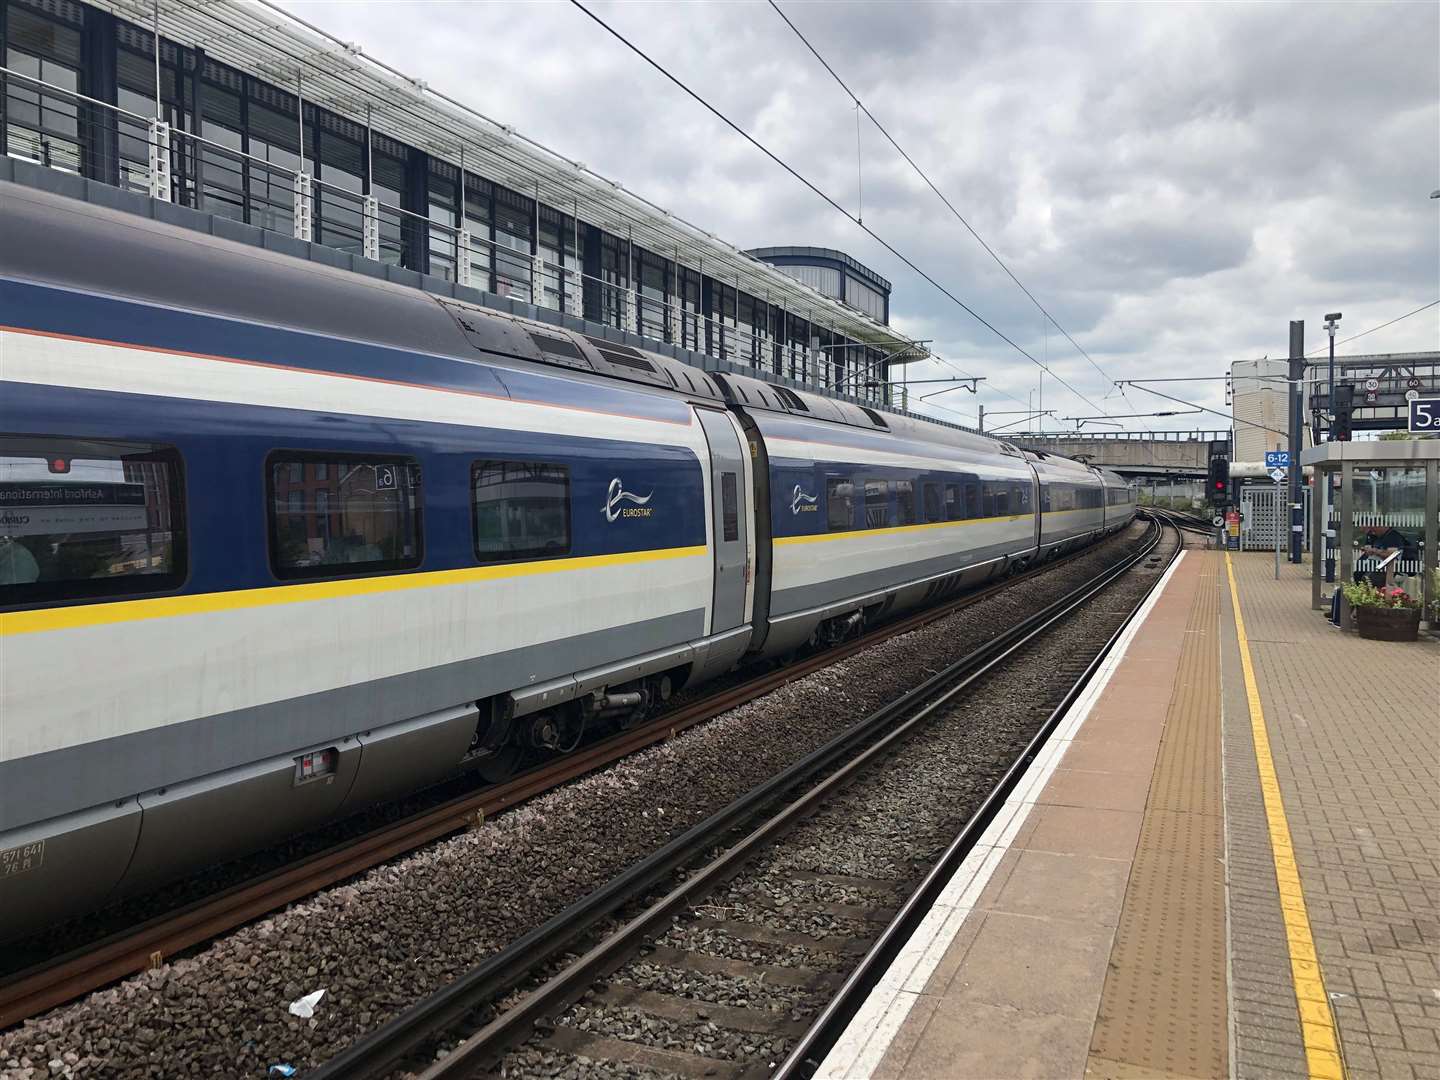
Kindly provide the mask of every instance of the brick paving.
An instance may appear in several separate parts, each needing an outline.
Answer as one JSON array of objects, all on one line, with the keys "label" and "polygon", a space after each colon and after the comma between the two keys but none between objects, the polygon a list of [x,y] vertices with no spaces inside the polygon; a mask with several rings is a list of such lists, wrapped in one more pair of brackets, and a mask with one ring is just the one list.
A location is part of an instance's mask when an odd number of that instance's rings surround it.
[{"label": "brick paving", "polygon": [[[1309,568],[1283,565],[1278,583],[1270,555],[1238,554],[1234,564],[1252,656],[1317,951],[1339,1032],[1347,1071],[1355,1080],[1440,1078],[1440,643],[1375,643],[1334,630],[1309,607]],[[1236,1073],[1240,1077],[1305,1074],[1273,869],[1243,699],[1234,693],[1238,675],[1231,617],[1224,659],[1226,802],[1232,954],[1232,999]]]}]

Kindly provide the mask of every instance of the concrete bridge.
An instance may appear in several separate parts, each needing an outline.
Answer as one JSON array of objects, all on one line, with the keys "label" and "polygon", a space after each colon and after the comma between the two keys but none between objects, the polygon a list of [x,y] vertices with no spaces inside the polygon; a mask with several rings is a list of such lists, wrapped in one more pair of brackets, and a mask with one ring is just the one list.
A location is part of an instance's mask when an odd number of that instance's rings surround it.
[{"label": "concrete bridge", "polygon": [[1093,465],[1107,467],[1129,478],[1195,478],[1204,479],[1207,475],[1212,443],[1228,450],[1230,430],[1191,431],[1019,433],[1000,436],[1013,443],[1036,450],[1082,459]]}]

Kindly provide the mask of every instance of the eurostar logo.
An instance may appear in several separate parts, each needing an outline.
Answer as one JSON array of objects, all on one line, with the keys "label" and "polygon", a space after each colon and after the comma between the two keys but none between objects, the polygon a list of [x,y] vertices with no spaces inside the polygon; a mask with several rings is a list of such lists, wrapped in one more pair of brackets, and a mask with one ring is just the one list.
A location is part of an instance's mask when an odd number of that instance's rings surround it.
[{"label": "eurostar logo", "polygon": [[817,508],[818,496],[808,494],[803,490],[802,486],[797,484],[793,489],[790,507],[793,515],[797,516],[803,512],[815,512]]},{"label": "eurostar logo", "polygon": [[[647,506],[653,496],[653,491],[649,494],[642,496],[624,490],[621,479],[617,476],[610,483],[605,504],[602,509],[607,521],[612,523],[623,517],[650,517],[653,509]],[[623,507],[624,503],[633,504]]]}]

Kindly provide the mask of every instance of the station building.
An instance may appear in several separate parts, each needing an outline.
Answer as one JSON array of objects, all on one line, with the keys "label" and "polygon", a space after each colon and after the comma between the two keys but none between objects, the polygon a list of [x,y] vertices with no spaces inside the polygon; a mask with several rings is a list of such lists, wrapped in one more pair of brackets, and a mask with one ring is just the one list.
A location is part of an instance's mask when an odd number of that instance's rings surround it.
[{"label": "station building", "polygon": [[167,0],[0,0],[1,175],[335,265],[341,265],[588,332],[608,334],[703,366],[724,367],[873,404],[904,407],[892,377],[899,365],[929,353],[888,326],[890,283],[843,252],[812,248],[764,248],[748,253],[529,139],[267,3]]}]

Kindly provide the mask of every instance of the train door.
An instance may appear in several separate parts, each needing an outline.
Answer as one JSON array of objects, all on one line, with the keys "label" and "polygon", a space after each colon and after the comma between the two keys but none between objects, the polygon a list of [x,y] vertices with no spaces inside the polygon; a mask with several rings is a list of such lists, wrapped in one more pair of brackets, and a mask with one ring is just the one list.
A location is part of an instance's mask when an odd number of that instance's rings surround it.
[{"label": "train door", "polygon": [[753,496],[750,505],[756,539],[751,587],[753,596],[751,618],[753,630],[750,645],[750,652],[759,652],[768,634],[773,556],[773,539],[768,456],[763,437],[753,418],[746,413],[737,411],[735,415],[741,424],[748,444]]},{"label": "train door", "polygon": [[1028,482],[1032,488],[1031,505],[1033,513],[1033,536],[1034,546],[1037,551],[1043,542],[1041,533],[1042,509],[1042,494],[1043,482],[1037,469],[1032,465],[1028,465],[1030,476]]},{"label": "train door", "polygon": [[696,411],[710,446],[714,553],[715,566],[711,634],[736,628],[745,623],[749,585],[749,551],[753,535],[746,506],[749,482],[745,450],[730,414],[697,407]]}]

